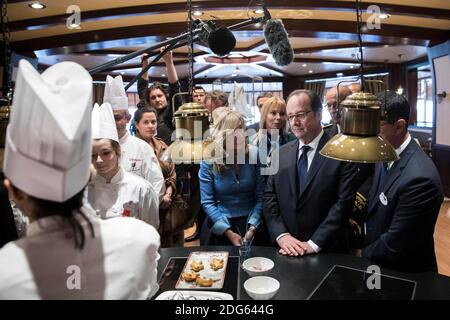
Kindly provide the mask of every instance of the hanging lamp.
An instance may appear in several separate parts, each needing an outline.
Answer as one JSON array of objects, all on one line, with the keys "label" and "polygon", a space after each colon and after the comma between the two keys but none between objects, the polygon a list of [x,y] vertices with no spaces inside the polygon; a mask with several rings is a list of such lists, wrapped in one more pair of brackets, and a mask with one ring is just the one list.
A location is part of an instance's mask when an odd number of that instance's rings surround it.
[{"label": "hanging lamp", "polygon": [[[341,133],[336,135],[330,139],[320,151],[321,155],[334,159],[344,161],[365,163],[388,162],[394,161],[399,159],[392,145],[385,139],[379,135],[380,127],[380,121],[382,113],[381,103],[372,93],[364,92],[365,84],[363,68],[363,58],[361,32],[360,26],[361,22],[361,16],[359,2],[361,1],[356,0],[357,26],[360,66],[361,92],[354,93],[339,104],[339,111],[341,114]],[[338,88],[337,93],[339,96],[339,90]]]}]

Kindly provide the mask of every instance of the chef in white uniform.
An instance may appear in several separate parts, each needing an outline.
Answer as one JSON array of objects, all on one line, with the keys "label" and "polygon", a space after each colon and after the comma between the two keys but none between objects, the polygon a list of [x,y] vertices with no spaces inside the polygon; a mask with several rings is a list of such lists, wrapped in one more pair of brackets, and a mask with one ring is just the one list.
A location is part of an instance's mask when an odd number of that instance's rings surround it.
[{"label": "chef in white uniform", "polygon": [[0,299],[145,299],[151,296],[158,290],[157,271],[159,236],[155,228],[137,219],[123,218],[104,220],[98,219],[89,209],[82,206],[84,190],[89,178],[89,169],[91,157],[91,108],[92,78],[84,68],[74,62],[64,62],[51,66],[41,76],[26,60],[20,60],[10,121],[6,136],[6,147],[3,167],[6,178],[4,184],[12,198],[30,220],[25,237],[5,245],[0,251]]},{"label": "chef in white uniform", "polygon": [[111,107],[109,103],[105,103],[100,106],[96,103],[92,111],[92,162],[97,172],[89,184],[88,191],[88,200],[92,207],[101,218],[106,219],[122,216],[127,216],[136,218],[144,221],[152,225],[158,230],[159,224],[159,197],[149,182],[137,175],[125,171],[120,161],[120,149],[119,140]]},{"label": "chef in white uniform", "polygon": [[125,171],[133,173],[138,175],[149,181],[161,198],[165,192],[164,178],[158,160],[155,155],[154,151],[150,145],[144,141],[129,134],[126,127],[131,117],[128,111],[128,99],[124,87],[122,77],[118,76],[114,78],[108,75],[106,81],[103,103],[109,103],[112,107],[116,124],[121,150],[121,164]]}]

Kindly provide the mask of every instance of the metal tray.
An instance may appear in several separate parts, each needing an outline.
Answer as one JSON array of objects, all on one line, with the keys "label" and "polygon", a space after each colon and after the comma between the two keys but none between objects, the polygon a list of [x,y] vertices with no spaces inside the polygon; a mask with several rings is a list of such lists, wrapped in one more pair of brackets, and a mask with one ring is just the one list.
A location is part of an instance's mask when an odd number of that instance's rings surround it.
[{"label": "metal tray", "polygon": [[[228,252],[224,251],[204,252],[197,251],[190,254],[179,277],[175,287],[177,289],[213,290],[220,289],[223,288],[228,260]],[[197,272],[198,275],[204,278],[210,279],[214,280],[211,286],[201,286],[195,281],[186,281],[183,277],[183,273],[188,272],[194,271],[192,267],[193,262],[199,262],[201,261],[203,265],[203,269]],[[210,265],[210,263],[213,258],[216,258],[223,261],[223,267],[218,270],[213,270]]]}]

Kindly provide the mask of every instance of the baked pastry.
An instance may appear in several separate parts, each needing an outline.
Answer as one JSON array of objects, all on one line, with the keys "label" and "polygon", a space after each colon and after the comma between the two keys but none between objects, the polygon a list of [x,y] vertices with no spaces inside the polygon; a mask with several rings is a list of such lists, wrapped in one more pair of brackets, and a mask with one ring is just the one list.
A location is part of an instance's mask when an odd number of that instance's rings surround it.
[{"label": "baked pastry", "polygon": [[204,269],[204,266],[202,261],[193,261],[191,264],[191,269],[196,272],[198,272]]},{"label": "baked pastry", "polygon": [[224,261],[223,259],[213,258],[210,262],[210,267],[215,271],[216,271],[223,268],[224,266]]},{"label": "baked pastry", "polygon": [[196,272],[192,271],[182,272],[182,277],[185,281],[190,282],[195,281],[197,279],[198,275]]},{"label": "baked pastry", "polygon": [[199,276],[196,278],[196,282],[199,286],[204,287],[211,287],[214,281],[210,278],[206,278]]}]

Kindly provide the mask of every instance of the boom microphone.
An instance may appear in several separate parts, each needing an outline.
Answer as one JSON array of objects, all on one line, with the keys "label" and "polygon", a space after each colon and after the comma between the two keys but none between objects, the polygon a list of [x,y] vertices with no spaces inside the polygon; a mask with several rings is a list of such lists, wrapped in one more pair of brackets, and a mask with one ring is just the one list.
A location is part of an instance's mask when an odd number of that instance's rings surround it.
[{"label": "boom microphone", "polygon": [[236,40],[232,32],[226,27],[223,26],[219,28],[212,31],[208,38],[208,43],[209,47],[212,51],[214,53],[219,56],[224,56],[230,53],[234,49],[236,44]]},{"label": "boom microphone", "polygon": [[280,66],[285,66],[290,64],[294,59],[294,53],[289,41],[287,33],[283,24],[280,19],[269,19],[266,23],[264,29],[264,34],[265,40],[274,59],[276,64]]},{"label": "boom microphone", "polygon": [[199,34],[200,40],[206,44],[206,42],[213,53],[219,56],[223,56],[228,54],[234,49],[236,44],[236,40],[232,32],[228,28],[223,26],[218,29],[214,21],[208,21],[204,22],[200,19],[196,19],[193,23],[196,28],[202,28],[203,31]]}]

